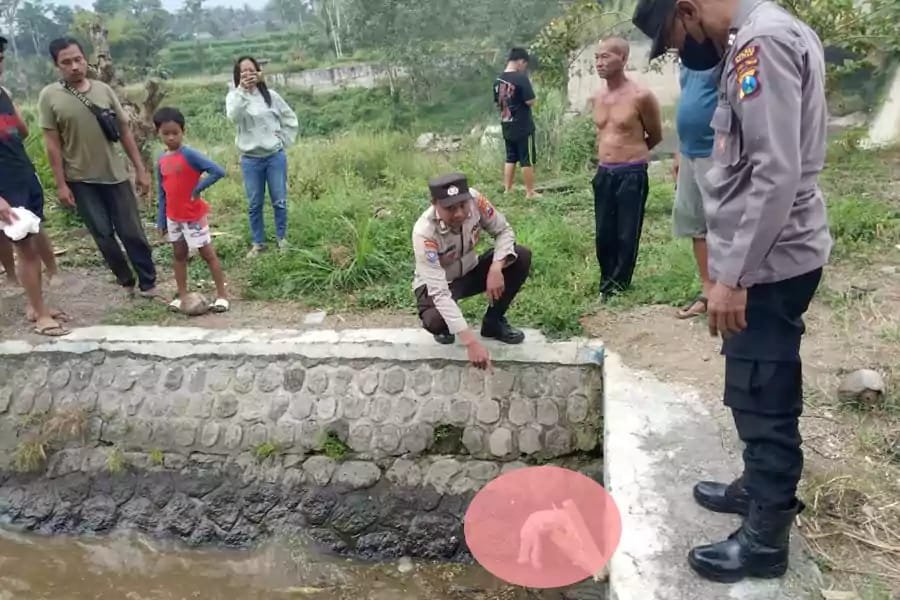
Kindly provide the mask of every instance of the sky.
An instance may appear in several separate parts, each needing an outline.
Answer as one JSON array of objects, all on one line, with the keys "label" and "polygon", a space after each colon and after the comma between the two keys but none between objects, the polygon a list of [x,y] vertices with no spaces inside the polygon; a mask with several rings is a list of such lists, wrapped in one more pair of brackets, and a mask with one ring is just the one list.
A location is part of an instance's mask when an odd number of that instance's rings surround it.
[{"label": "sky", "polygon": [[[222,6],[240,8],[246,3],[253,5],[258,3],[251,0],[206,0],[203,6]],[[74,7],[91,8],[93,4],[93,0],[56,0],[60,4]],[[172,11],[178,10],[183,6],[184,0],[162,0],[162,4],[167,10]]]}]

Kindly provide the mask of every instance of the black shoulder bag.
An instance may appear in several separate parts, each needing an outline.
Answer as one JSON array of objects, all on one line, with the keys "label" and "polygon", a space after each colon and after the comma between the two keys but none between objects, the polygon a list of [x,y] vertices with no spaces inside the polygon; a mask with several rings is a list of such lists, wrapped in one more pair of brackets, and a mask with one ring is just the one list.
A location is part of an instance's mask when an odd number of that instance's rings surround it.
[{"label": "black shoulder bag", "polygon": [[81,93],[72,87],[65,81],[61,81],[61,83],[66,90],[81,101],[94,115],[105,137],[112,143],[119,142],[121,137],[118,125],[118,117],[114,110],[107,108],[101,108],[97,106]]}]

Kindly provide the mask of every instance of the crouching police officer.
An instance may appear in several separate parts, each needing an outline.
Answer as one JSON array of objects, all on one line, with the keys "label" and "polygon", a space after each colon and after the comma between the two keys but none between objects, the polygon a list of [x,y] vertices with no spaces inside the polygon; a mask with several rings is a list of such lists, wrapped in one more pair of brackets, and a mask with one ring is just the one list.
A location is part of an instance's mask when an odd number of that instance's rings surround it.
[{"label": "crouching police officer", "polygon": [[692,549],[688,560],[693,569],[707,579],[728,583],[748,577],[777,578],[787,570],[789,535],[794,518],[805,506],[795,497],[803,466],[799,420],[803,408],[800,345],[805,329],[803,317],[816,291],[832,247],[823,197],[817,182],[826,157],[825,65],[822,44],[812,29],[769,0],[639,0],[632,22],[654,41],[651,60],[670,48],[677,50],[685,67],[697,71],[720,68],[719,99],[711,124],[715,132],[713,167],[707,177],[712,189],[705,208],[709,229],[709,269],[715,286],[709,298],[709,333],[724,338],[722,352],[726,358],[724,402],[732,411],[738,433],[745,445],[743,475],[729,485],[703,481],[693,489],[696,502],[713,511],[744,515],[742,527],[724,542]]},{"label": "crouching police officer", "polygon": [[[456,173],[433,179],[429,183],[432,205],[415,224],[412,237],[416,266],[413,286],[418,303],[418,312],[424,328],[434,335],[438,343],[453,344],[456,334],[467,348],[468,356],[473,365],[479,368],[490,368],[490,356],[468,325],[457,303],[460,299],[486,292],[490,304],[481,325],[481,336],[509,344],[521,344],[524,340],[524,333],[511,327],[504,316],[530,272],[531,254],[527,248],[515,244],[515,233],[505,218],[479,191],[469,188],[465,175]],[[495,239],[495,248],[480,256],[474,252],[483,230]]]}]

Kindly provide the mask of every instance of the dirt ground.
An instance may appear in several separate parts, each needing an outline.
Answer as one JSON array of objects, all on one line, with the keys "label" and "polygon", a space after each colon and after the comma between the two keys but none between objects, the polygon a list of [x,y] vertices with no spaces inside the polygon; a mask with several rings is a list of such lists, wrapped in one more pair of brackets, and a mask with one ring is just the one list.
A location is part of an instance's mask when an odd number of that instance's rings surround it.
[{"label": "dirt ground", "polygon": [[[807,318],[808,331],[803,348],[807,403],[802,423],[807,462],[802,492],[809,509],[801,519],[801,529],[818,555],[819,563],[834,590],[857,590],[860,600],[900,599],[900,396],[895,388],[900,382],[900,270],[892,256],[892,262],[852,271],[831,267]],[[717,341],[709,336],[704,318],[679,322],[672,307],[648,306],[621,311],[603,311],[582,320],[587,334],[601,339],[631,367],[649,370],[661,379],[693,385],[701,391],[730,436],[731,420],[720,403],[724,365]],[[51,284],[49,296],[52,307],[64,309],[74,320],[68,325],[78,327],[106,323],[132,324],[144,322],[222,328],[227,327],[302,328],[304,317],[314,308],[297,304],[234,301],[231,313],[188,319],[165,312],[164,302],[127,298],[105,270],[95,267],[68,267],[63,259],[63,273]],[[862,368],[879,370],[888,385],[887,394],[878,406],[863,408],[841,405],[836,391],[843,375]],[[0,277],[0,339],[36,338],[23,318],[23,294]],[[321,328],[416,326],[414,315],[372,314],[359,315],[329,315]]]}]

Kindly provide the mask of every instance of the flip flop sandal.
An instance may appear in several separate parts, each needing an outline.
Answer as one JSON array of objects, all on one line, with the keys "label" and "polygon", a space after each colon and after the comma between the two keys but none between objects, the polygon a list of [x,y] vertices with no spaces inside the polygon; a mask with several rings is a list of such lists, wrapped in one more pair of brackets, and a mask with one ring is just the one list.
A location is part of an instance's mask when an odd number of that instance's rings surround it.
[{"label": "flip flop sandal", "polygon": [[48,337],[61,337],[69,334],[72,332],[61,325],[51,325],[53,326],[41,327],[34,327],[34,333]]},{"label": "flip flop sandal", "polygon": [[[705,313],[708,308],[708,300],[704,295],[700,294],[689,303],[685,305],[678,311],[677,316],[678,319],[685,320],[695,318]],[[696,312],[688,312],[698,303],[702,304],[704,309],[704,313]]]},{"label": "flip flop sandal", "polygon": [[173,300],[168,304],[168,309],[170,312],[181,313],[181,299],[177,298]]},{"label": "flip flop sandal", "polygon": [[[71,322],[71,318],[63,311],[57,311],[51,311],[50,317],[57,321],[64,322]],[[36,316],[29,315],[25,317],[29,322],[34,323],[38,320]]]},{"label": "flip flop sandal", "polygon": [[219,298],[209,306],[210,311],[216,313],[222,313],[227,312],[230,308],[230,304],[228,300],[223,298]]}]

